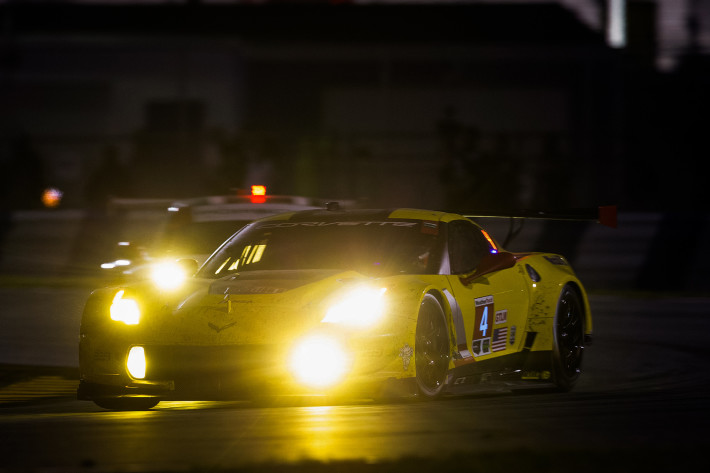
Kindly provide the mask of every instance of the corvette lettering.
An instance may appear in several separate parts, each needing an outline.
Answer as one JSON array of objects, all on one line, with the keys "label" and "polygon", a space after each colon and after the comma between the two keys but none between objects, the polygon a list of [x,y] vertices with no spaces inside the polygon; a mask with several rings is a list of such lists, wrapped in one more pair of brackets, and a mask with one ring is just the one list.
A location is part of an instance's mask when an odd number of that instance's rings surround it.
[{"label": "corvette lettering", "polygon": [[341,222],[288,222],[270,223],[258,226],[258,228],[278,228],[301,227],[321,227],[344,226],[383,226],[406,227],[413,227],[418,224],[415,222],[379,221],[343,221]]}]

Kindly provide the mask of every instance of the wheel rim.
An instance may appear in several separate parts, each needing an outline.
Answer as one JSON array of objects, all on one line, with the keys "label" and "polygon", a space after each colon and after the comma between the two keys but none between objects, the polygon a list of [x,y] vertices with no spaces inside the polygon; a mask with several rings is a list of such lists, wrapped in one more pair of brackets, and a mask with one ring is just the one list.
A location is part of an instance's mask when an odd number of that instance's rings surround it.
[{"label": "wheel rim", "polygon": [[557,337],[560,366],[565,376],[569,377],[573,377],[579,374],[584,346],[584,324],[582,308],[577,297],[572,292],[568,291],[562,297],[558,308],[556,333]]},{"label": "wheel rim", "polygon": [[441,311],[433,302],[425,300],[421,309],[417,326],[415,353],[415,358],[417,379],[421,388],[425,393],[430,395],[438,393],[443,386],[449,361],[448,335]]}]

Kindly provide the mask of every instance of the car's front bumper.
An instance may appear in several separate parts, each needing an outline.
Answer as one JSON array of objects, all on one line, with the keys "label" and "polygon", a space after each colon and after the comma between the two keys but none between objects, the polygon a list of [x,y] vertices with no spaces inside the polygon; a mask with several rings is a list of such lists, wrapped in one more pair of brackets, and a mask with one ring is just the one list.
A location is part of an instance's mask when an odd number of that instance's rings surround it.
[{"label": "car's front bumper", "polygon": [[[145,378],[137,379],[129,375],[125,365],[125,354],[130,347],[117,348],[109,354],[105,351],[98,352],[93,357],[86,353],[88,360],[84,360],[78,395],[78,399],[89,400],[110,397],[155,397],[164,400],[217,400],[254,398],[266,395],[311,395],[315,394],[379,396],[383,389],[392,391],[391,381],[395,381],[401,373],[390,369],[381,369],[389,364],[380,359],[373,362],[368,356],[340,382],[333,386],[322,388],[312,388],[299,383],[289,369],[283,350],[273,346],[243,345],[209,346],[162,345],[143,345],[146,362]],[[395,357],[394,364],[402,362]]]}]

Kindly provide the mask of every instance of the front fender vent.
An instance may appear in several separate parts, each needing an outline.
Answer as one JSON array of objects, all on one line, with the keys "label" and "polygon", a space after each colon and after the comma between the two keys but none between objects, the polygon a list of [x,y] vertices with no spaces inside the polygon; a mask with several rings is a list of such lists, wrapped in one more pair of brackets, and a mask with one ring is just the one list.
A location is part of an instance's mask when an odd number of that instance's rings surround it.
[{"label": "front fender vent", "polygon": [[541,277],[537,271],[530,265],[526,263],[525,267],[528,274],[532,282],[536,283],[541,281]]}]

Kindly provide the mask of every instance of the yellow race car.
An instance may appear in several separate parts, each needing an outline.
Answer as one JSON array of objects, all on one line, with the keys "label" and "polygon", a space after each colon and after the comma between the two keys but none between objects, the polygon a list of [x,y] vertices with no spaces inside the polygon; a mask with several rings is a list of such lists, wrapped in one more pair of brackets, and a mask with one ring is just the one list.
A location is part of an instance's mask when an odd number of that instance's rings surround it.
[{"label": "yellow race car", "polygon": [[343,210],[334,204],[325,209],[286,213],[253,221],[222,244],[198,270],[195,261],[180,260],[162,273],[163,279],[95,290],[85,305],[80,332],[80,384],[77,397],[110,409],[149,409],[162,400],[246,399],[270,395],[308,395],[436,398],[444,394],[546,387],[565,391],[571,389],[580,375],[584,349],[592,334],[592,319],[585,289],[564,257],[551,253],[508,253],[476,223],[463,215],[425,210]]}]

